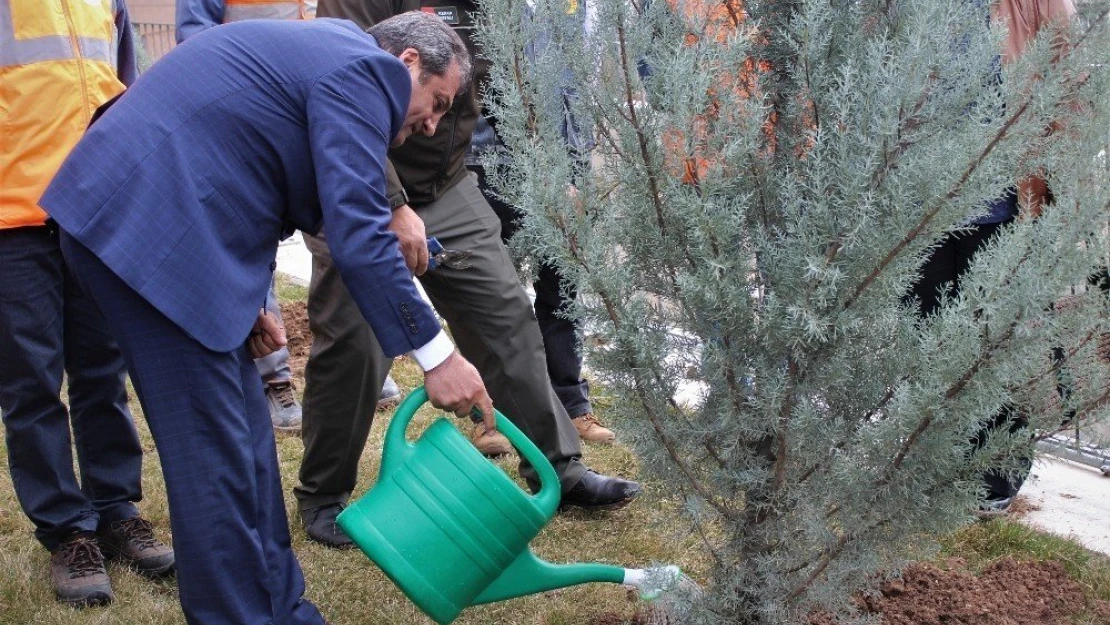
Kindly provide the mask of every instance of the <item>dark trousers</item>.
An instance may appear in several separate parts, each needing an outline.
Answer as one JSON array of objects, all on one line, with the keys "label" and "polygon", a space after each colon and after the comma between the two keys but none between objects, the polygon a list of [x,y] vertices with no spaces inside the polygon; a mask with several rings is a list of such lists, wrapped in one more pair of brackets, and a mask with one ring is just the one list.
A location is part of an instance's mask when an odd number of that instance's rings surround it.
[{"label": "dark trousers", "polygon": [[[9,466],[15,492],[25,513],[35,525],[35,537],[51,551],[64,537],[77,531],[95,531],[99,526],[138,515],[133,503],[141,500],[141,447],[127,404],[123,360],[98,311],[69,275],[56,232],[46,226],[0,230],[0,409],[5,427]],[[59,398],[64,372],[68,377],[69,412]],[[74,474],[70,432],[71,425],[81,483]]]},{"label": "dark trousers", "polygon": [[[427,235],[437,237],[446,248],[473,251],[466,269],[440,268],[426,273],[419,279],[439,314],[446,320],[458,349],[479,371],[496,407],[514,422],[544,453],[559,474],[564,491],[576,484],[585,473],[579,435],[553,392],[545,370],[543,343],[530,303],[500,237],[500,223],[478,190],[475,176],[469,176],[446,191],[436,202],[415,208],[425,224]],[[302,510],[347,500],[356,483],[358,463],[371,425],[378,395],[391,365],[334,267],[324,237],[304,237],[313,257],[313,273],[309,291],[308,315],[314,338],[310,359],[306,365],[302,429],[304,448],[299,485],[294,490]],[[536,483],[535,469],[522,462],[520,472],[530,483]]]},{"label": "dark trousers", "polygon": [[314,606],[302,598],[305,582],[291,547],[271,422],[258,371],[245,346],[230,353],[213,352],[193,339],[116,276],[95,255],[64,233],[61,247],[81,283],[104,314],[118,341],[159,453],[169,501],[180,602],[187,621],[192,625],[321,625],[324,621]]},{"label": "dark trousers", "polygon": [[[996,234],[1007,222],[975,225],[970,232],[948,234],[922,267],[922,277],[911,288],[912,295],[917,299],[921,316],[928,316],[940,306],[941,300],[940,295],[946,288],[952,293],[958,292],[961,277],[969,268],[976,252]],[[971,438],[972,449],[977,450],[986,444],[992,432],[1006,426],[1011,434],[1027,427],[1027,419],[1011,405],[1004,405],[995,416],[983,423],[983,427]],[[1017,495],[1032,464],[1032,457],[1021,460],[1025,471],[1013,480],[996,471],[985,472],[982,477],[988,492],[988,499],[1003,499]]]},{"label": "dark trousers", "polygon": [[[543,340],[548,375],[555,393],[571,418],[593,412],[589,399],[589,384],[582,376],[581,327],[564,316],[578,294],[572,285],[565,284],[562,275],[556,267],[545,263],[540,266],[533,286],[536,296],[534,307],[537,320]],[[486,183],[485,173],[483,167],[470,167],[478,176],[478,183],[483,195],[501,221],[501,240],[507,244],[519,229],[521,214],[512,206],[501,200]]]},{"label": "dark trousers", "polygon": [[[1065,349],[1056,346],[1053,350],[1052,356],[1054,364],[1059,367],[1056,374],[1057,382],[1057,393],[1065,403],[1070,399],[1073,392],[1073,384],[1072,375],[1068,370]],[[1110,268],[1100,267],[1087,276],[1087,285],[1100,289],[1105,294],[1110,293]],[[1070,408],[1065,411],[1062,421],[1062,425],[1068,424],[1075,418],[1076,412],[1074,408]]]}]

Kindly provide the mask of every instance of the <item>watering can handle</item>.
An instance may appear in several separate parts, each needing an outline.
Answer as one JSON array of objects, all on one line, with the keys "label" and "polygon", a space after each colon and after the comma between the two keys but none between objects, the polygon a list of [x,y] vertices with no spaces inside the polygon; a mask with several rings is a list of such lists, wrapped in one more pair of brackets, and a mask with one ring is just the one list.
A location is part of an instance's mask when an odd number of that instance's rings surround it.
[{"label": "watering can handle", "polygon": [[[540,477],[541,489],[534,497],[541,508],[548,516],[554,513],[561,496],[561,487],[559,478],[551,464],[540,449],[504,415],[495,409],[495,420],[497,428],[535,469]],[[384,476],[402,464],[415,447],[406,440],[405,433],[409,424],[419,408],[429,400],[425,387],[421,386],[412,391],[397,408],[386,434],[380,475]]]}]

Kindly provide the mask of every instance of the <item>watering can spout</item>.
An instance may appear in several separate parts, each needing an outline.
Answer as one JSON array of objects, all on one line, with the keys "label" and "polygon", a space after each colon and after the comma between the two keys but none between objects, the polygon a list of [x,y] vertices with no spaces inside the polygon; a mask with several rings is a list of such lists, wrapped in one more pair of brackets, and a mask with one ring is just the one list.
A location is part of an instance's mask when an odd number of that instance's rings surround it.
[{"label": "watering can spout", "polygon": [[623,583],[625,578],[625,569],[615,566],[593,563],[567,564],[553,564],[540,559],[529,550],[525,550],[481,593],[473,601],[474,605],[505,600],[535,593],[587,583],[596,582]]}]

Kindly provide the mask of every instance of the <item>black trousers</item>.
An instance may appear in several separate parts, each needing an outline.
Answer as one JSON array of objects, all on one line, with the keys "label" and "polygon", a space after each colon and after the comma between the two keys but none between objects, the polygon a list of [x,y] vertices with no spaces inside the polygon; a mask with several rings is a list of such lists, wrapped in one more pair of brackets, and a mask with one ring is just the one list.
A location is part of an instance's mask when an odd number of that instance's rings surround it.
[{"label": "black trousers", "polygon": [[[1067,370],[1065,350],[1061,347],[1055,347],[1052,355],[1054,364],[1058,366],[1057,375],[1057,393],[1065,402],[1070,398],[1073,391],[1071,376]],[[1087,281],[1088,285],[1098,288],[1105,294],[1110,294],[1110,267],[1100,267],[1088,275]],[[1062,420],[1062,425],[1068,424],[1076,417],[1076,411],[1070,407],[1065,413]]]},{"label": "black trousers", "polygon": [[[923,266],[921,279],[911,287],[911,294],[918,302],[920,314],[924,317],[930,315],[941,305],[941,294],[947,287],[954,293],[959,290],[961,276],[968,270],[975,254],[1011,219],[1002,223],[976,225],[970,232],[947,234],[941,245],[932,254]],[[1008,430],[1012,433],[1027,427],[1027,418],[1011,405],[1004,405],[995,416],[984,421],[981,428],[971,439],[972,450],[978,450],[984,446],[993,432],[1008,424]],[[1003,474],[996,471],[986,471],[982,477],[988,493],[988,499],[1004,499],[1016,495],[1028,474],[1033,462],[1031,457],[1021,460],[1025,472],[1013,479],[1009,479]]]},{"label": "black trousers", "polygon": [[[533,286],[536,296],[534,307],[537,320],[543,340],[548,374],[553,389],[568,414],[573,418],[593,411],[589,399],[589,384],[582,376],[583,361],[579,343],[581,336],[581,327],[564,316],[577,294],[576,290],[566,284],[557,268],[548,264],[544,264],[539,267]],[[501,200],[487,184],[484,169],[471,166],[470,170],[478,175],[478,182],[481,192],[500,219],[501,225],[501,240],[507,244],[519,229],[520,213],[512,206]]]},{"label": "black trousers", "polygon": [[[543,451],[559,475],[565,492],[581,480],[587,469],[581,461],[581,442],[575,427],[552,390],[543,363],[543,341],[529,302],[499,235],[500,225],[478,188],[475,176],[467,176],[431,203],[414,208],[425,224],[427,236],[436,236],[446,248],[472,251],[467,269],[442,267],[426,272],[419,280],[436,310],[447,323],[460,353],[478,369],[497,409],[504,413]],[[308,316],[314,339],[311,354],[305,369],[302,427],[303,454],[299,484],[294,490],[301,510],[347,501],[357,482],[358,464],[372,424],[377,398],[393,360],[386,357],[332,262],[324,235],[304,237],[313,258],[313,274],[309,289]],[[534,468],[522,461],[520,474],[532,485],[538,484]]]}]

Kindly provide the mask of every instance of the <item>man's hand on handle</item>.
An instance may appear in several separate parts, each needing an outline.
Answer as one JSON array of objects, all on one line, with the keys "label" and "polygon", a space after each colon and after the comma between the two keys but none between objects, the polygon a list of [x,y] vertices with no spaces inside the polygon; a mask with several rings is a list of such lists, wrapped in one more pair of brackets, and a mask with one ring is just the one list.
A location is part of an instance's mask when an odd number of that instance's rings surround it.
[{"label": "man's hand on handle", "polygon": [[468,417],[474,407],[481,412],[487,431],[493,431],[495,427],[494,411],[491,399],[476,369],[455,350],[447,359],[437,366],[425,373],[424,385],[433,406],[454,412],[458,417]]},{"label": "man's hand on handle", "polygon": [[260,309],[259,315],[250,333],[248,340],[248,347],[252,358],[258,359],[269,355],[285,346],[287,341],[284,329],[275,316],[264,309]]},{"label": "man's hand on handle", "polygon": [[408,268],[417,276],[423,275],[428,268],[429,255],[424,224],[421,218],[407,205],[403,205],[393,211],[389,228],[398,238],[402,255]]}]

